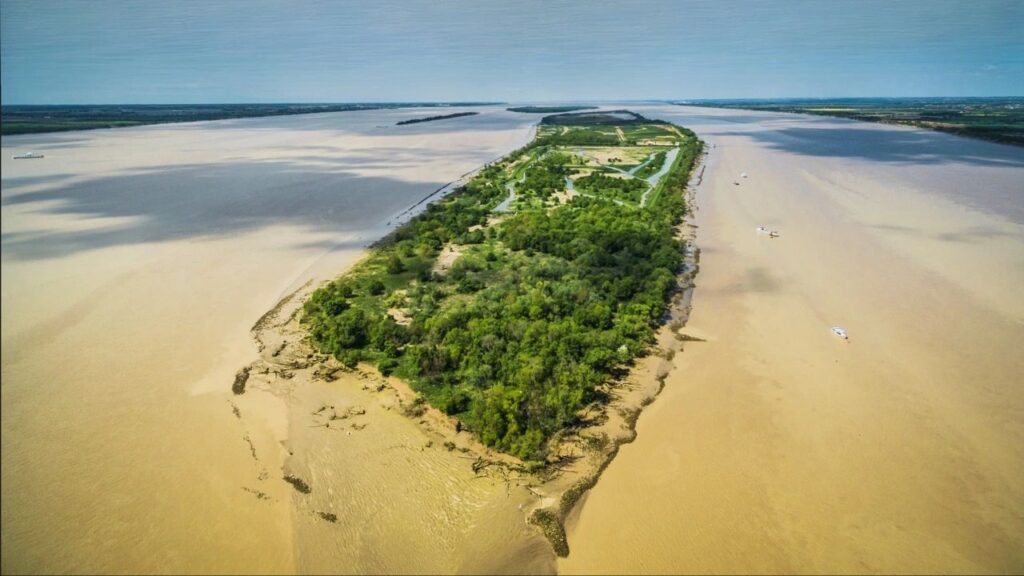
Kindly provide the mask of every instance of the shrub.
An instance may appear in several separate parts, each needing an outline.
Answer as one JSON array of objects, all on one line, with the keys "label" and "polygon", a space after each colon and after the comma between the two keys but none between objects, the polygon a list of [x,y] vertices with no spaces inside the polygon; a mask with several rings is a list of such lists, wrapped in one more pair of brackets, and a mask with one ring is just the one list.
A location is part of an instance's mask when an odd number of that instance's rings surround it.
[{"label": "shrub", "polygon": [[398,365],[398,360],[394,358],[387,358],[378,363],[378,369],[383,376],[390,376]]},{"label": "shrub", "polygon": [[398,255],[393,253],[388,260],[386,269],[389,274],[394,275],[400,274],[406,270],[405,266],[402,260]]}]

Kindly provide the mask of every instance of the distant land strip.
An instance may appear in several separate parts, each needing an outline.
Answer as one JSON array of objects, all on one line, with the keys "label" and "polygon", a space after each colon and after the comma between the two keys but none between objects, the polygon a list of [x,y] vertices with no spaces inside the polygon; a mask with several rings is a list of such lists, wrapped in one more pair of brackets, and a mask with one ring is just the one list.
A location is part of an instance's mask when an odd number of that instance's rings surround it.
[{"label": "distant land strip", "polygon": [[3,106],[0,110],[0,134],[9,135],[123,127],[165,123],[204,121],[253,117],[423,107],[478,106],[500,104],[484,102],[422,103],[397,103],[287,104],[166,104],[144,105],[19,105]]},{"label": "distant land strip", "polygon": [[822,115],[864,121],[911,126],[1024,147],[1024,97],[954,97],[908,98],[779,99],[775,100],[748,99],[738,100],[698,100],[675,103],[685,105]]},{"label": "distant land strip", "polygon": [[437,115],[419,118],[410,119],[397,122],[396,125],[404,125],[441,120],[474,115],[478,115],[478,112],[458,112],[460,113],[455,113],[443,115]]},{"label": "distant land strip", "polygon": [[594,106],[523,106],[519,107],[511,107],[506,109],[509,111],[523,113],[535,113],[544,114],[561,113],[585,110],[589,110],[598,109]]}]

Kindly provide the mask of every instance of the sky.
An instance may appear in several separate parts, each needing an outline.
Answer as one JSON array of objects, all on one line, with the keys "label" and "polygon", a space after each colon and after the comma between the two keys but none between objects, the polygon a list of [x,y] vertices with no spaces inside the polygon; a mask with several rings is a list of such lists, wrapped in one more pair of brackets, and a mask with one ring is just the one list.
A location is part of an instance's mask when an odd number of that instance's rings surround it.
[{"label": "sky", "polygon": [[454,101],[546,102],[587,100],[895,96],[1024,96],[1024,0],[923,0],[577,1],[357,1],[176,0],[172,1],[0,0],[0,100],[5,104]]}]

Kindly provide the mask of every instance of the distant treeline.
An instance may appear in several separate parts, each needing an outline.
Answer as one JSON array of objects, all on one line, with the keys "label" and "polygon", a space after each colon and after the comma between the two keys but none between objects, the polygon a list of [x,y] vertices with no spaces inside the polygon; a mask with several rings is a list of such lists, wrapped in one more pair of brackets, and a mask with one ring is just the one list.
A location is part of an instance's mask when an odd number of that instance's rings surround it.
[{"label": "distant treeline", "polygon": [[475,115],[479,112],[458,112],[460,113],[455,113],[443,115],[437,115],[400,121],[395,124],[397,125],[404,125],[448,119],[467,116]]},{"label": "distant treeline", "polygon": [[367,110],[419,107],[474,106],[491,104],[480,102],[461,103],[356,103],[334,104],[199,104],[121,105],[26,105],[4,106],[0,109],[2,134],[6,135],[134,126],[163,123],[217,120],[237,118]]},{"label": "distant treeline", "polygon": [[1024,146],[1024,97],[974,98],[943,98],[854,98],[820,99],[744,100],[704,100],[678,103],[688,105],[812,114],[866,121],[905,125],[935,130],[1002,143]]},{"label": "distant treeline", "polygon": [[643,123],[657,124],[663,122],[655,120],[649,120],[637,113],[627,110],[614,110],[612,111],[569,113],[556,114],[544,117],[541,121],[542,124],[553,125],[587,126],[592,125],[625,125]]},{"label": "distant treeline", "polygon": [[549,114],[570,112],[582,110],[590,110],[598,108],[594,106],[523,106],[521,107],[515,107],[507,108],[508,111],[523,113],[542,113]]}]

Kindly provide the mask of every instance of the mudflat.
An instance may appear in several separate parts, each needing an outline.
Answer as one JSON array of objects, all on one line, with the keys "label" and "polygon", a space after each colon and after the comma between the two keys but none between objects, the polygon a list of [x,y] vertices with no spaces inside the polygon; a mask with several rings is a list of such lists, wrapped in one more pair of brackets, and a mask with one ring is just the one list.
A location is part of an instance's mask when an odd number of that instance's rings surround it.
[{"label": "mudflat", "polygon": [[[436,109],[348,112],[9,137],[2,139],[2,531],[4,572],[291,572],[304,569],[366,571],[396,569],[416,563],[446,572],[459,563],[451,549],[414,541],[427,527],[388,549],[377,541],[315,548],[295,537],[308,515],[323,530],[341,527],[343,518],[354,536],[375,518],[326,509],[299,510],[277,460],[290,449],[291,410],[305,412],[308,397],[232,396],[234,372],[257,356],[250,330],[256,320],[299,287],[338,275],[363,254],[363,249],[408,216],[404,211],[446,184],[529,141],[536,118],[495,108],[473,108],[480,115],[398,127],[395,122],[436,113]],[[361,485],[364,475],[351,473],[374,455],[362,453],[331,471],[356,500],[342,504],[363,514],[401,488],[410,477],[380,472]],[[411,432],[400,423],[386,423],[376,431],[379,444]],[[11,157],[29,149],[46,158],[16,161]],[[328,494],[331,484],[321,477],[312,494]],[[435,531],[449,520],[443,517],[424,525]],[[435,481],[458,483],[440,468]],[[380,564],[384,556],[409,564]]]},{"label": "mudflat", "polygon": [[[561,573],[708,573],[1022,572],[1024,561],[1024,358],[1020,353],[1024,329],[1024,150],[926,131],[796,115],[659,106],[637,111],[690,127],[709,144],[706,174],[697,192],[697,243],[702,253],[687,333],[705,342],[690,342],[677,356],[661,396],[639,418],[636,441],[624,447],[575,514],[567,532],[572,553],[558,564]],[[848,330],[849,343],[829,332],[836,324]],[[781,232],[777,239],[756,232],[759,225]]]}]

